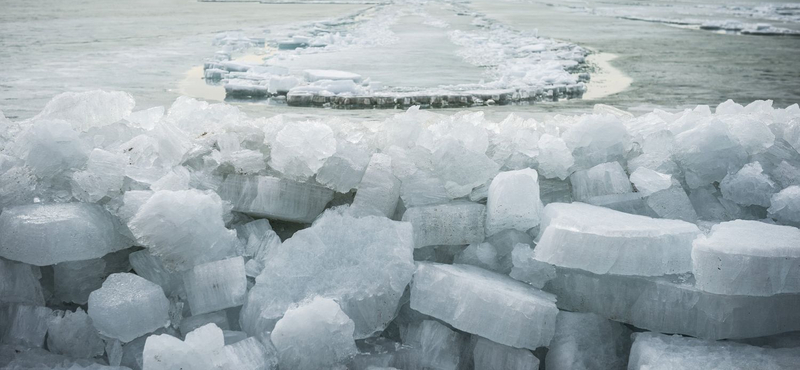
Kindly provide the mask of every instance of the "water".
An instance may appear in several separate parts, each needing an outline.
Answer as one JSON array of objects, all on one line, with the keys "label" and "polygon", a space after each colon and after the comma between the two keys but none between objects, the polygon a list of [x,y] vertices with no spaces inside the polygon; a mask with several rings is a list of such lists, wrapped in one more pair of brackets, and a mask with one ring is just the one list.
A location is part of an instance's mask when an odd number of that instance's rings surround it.
[{"label": "water", "polygon": [[[5,0],[0,7],[0,65],[0,108],[6,116],[22,119],[36,114],[52,96],[64,91],[80,91],[98,88],[132,92],[140,108],[169,104],[182,93],[212,100],[222,100],[219,88],[204,85],[196,68],[218,48],[210,45],[216,32],[239,29],[252,36],[269,37],[263,30],[277,26],[338,17],[374,6],[370,4],[312,4],[204,3],[187,0],[136,0],[110,5],[103,0],[61,1],[37,1]],[[503,1],[475,0],[454,5],[478,12],[499,23],[521,30],[538,30],[539,35],[571,42],[597,52],[589,59],[595,68],[586,99],[499,107],[482,107],[490,116],[518,112],[529,115],[587,111],[598,102],[636,111],[657,107],[672,109],[698,104],[716,104],[730,98],[743,103],[759,99],[773,99],[778,107],[800,102],[800,37],[731,35],[656,23],[621,19],[608,14],[638,14],[647,16],[720,19],[720,14],[705,14],[687,2],[568,1],[552,6],[543,1]],[[451,3],[433,3],[409,5],[451,25],[446,30],[427,23],[414,11],[399,18],[389,27],[398,39],[394,44],[334,52],[304,55],[282,62],[296,72],[306,68],[336,68],[357,72],[389,85],[436,86],[443,84],[476,83],[487,76],[483,68],[465,62],[445,34],[451,29],[470,29],[471,18],[453,13]],[[338,115],[379,119],[396,111],[353,111],[275,106],[262,103],[238,103],[248,113],[260,115],[291,113],[306,115]],[[797,23],[740,17],[736,18],[796,29]],[[720,0],[706,0],[712,8],[727,3]]]}]

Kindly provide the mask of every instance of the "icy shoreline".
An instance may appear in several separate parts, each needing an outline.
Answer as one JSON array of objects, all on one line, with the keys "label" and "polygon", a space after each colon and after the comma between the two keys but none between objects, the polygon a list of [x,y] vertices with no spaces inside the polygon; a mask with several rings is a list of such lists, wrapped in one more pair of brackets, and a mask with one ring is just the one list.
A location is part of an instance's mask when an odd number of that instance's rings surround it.
[{"label": "icy shoreline", "polygon": [[[762,348],[770,346],[800,347],[800,248],[800,107],[774,108],[769,100],[742,106],[731,101],[672,113],[658,110],[640,116],[599,104],[591,115],[560,115],[541,121],[514,116],[493,122],[476,110],[447,115],[413,107],[382,121],[329,119],[301,120],[289,115],[249,117],[233,106],[180,98],[170,107],[139,110],[126,92],[96,92],[59,94],[36,117],[22,121],[0,120],[0,365],[10,368],[173,369],[235,369],[534,368],[544,361],[549,369],[568,368],[583,361],[601,361],[611,368],[645,369],[660,357],[679,359],[694,369],[728,359],[729,351],[744,351],[778,369],[791,369],[799,360],[797,352]],[[622,322],[652,333],[634,334]],[[766,345],[730,344],[726,338]],[[730,367],[748,369],[744,361]]]}]

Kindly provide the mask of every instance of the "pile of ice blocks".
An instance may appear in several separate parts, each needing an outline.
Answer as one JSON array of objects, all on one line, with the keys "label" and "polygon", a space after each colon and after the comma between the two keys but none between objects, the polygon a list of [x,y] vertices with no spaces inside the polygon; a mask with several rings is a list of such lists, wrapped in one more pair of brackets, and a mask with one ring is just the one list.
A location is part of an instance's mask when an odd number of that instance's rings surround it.
[{"label": "pile of ice blocks", "polygon": [[251,119],[234,107],[181,98],[168,108],[135,109],[134,100],[126,93],[94,91],[58,95],[36,117],[23,121],[0,120],[0,368],[17,369],[566,369],[797,369],[800,364],[800,123],[800,106],[776,109],[766,100],[743,106],[731,102],[674,113],[657,110],[639,117],[599,104],[591,114],[538,121],[511,115],[497,123],[474,111],[445,115],[413,108],[380,122],[335,119],[305,121],[290,115]]}]

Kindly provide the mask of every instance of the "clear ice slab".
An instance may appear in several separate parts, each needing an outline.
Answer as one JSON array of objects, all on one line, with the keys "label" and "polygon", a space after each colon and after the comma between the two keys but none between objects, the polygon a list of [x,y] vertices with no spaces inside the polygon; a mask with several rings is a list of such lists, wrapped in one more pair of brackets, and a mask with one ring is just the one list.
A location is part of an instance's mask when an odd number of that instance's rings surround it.
[{"label": "clear ice slab", "polygon": [[765,348],[730,342],[715,342],[675,335],[671,336],[655,333],[647,332],[635,334],[628,367],[629,370],[665,370],[688,369],[711,369],[742,370],[759,369],[782,370],[797,369],[800,362],[800,352],[795,348]]},{"label": "clear ice slab", "polygon": [[714,225],[708,237],[701,237],[694,241],[694,247],[692,251],[693,271],[697,288],[711,293],[733,295],[766,296],[787,293],[796,294],[800,293],[800,229],[789,226],[774,225],[756,221],[737,220]]},{"label": "clear ice slab", "polygon": [[106,254],[132,246],[132,241],[122,236],[122,225],[100,205],[85,203],[61,203],[59,204],[34,204],[5,208],[0,216],[0,257],[39,266],[53,265],[60,262],[85,260],[102,257]]},{"label": "clear ice slab", "polygon": [[228,175],[218,190],[221,197],[233,204],[233,210],[257,216],[294,222],[309,223],[322,213],[326,206],[333,198],[334,192],[329,189],[315,185],[297,182],[291,180],[265,176]]},{"label": "clear ice slab", "polygon": [[558,311],[555,304],[555,296],[538,290],[506,276],[467,265],[447,265],[424,262],[418,262],[411,288],[411,308],[422,313],[439,319],[462,331],[478,335],[504,345],[519,348],[535,349],[549,344],[554,332],[555,321]]},{"label": "clear ice slab", "polygon": [[709,294],[696,288],[690,278],[678,276],[660,277],[647,277],[612,275],[600,275],[576,269],[556,268],[556,277],[545,285],[544,290],[557,296],[559,309],[577,312],[591,312],[612,320],[627,323],[644,329],[666,333],[677,333],[712,340],[734,338],[751,338],[800,330],[800,312],[796,309],[800,303],[800,294],[783,294],[766,297]]},{"label": "clear ice slab", "polygon": [[654,276],[690,272],[691,268],[691,255],[692,241],[701,233],[696,225],[678,220],[658,219],[625,213],[601,207],[580,203],[551,203],[545,207],[539,238],[534,254],[537,260],[558,266],[581,269],[600,274],[608,274]]}]

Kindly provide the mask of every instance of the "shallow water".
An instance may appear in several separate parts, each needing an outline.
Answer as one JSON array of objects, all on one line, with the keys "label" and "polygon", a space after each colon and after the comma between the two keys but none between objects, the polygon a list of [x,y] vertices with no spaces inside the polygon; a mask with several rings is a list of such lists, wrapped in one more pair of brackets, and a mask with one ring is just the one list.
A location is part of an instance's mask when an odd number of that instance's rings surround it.
[{"label": "shallow water", "polygon": [[[223,99],[219,87],[204,85],[196,68],[219,48],[210,44],[216,32],[239,29],[251,36],[268,37],[264,30],[277,25],[339,17],[373,5],[365,4],[312,4],[204,3],[187,0],[135,0],[109,6],[107,2],[96,0],[66,2],[6,0],[0,6],[0,62],[4,71],[0,76],[0,109],[8,117],[27,118],[38,112],[51,97],[63,91],[81,91],[99,88],[132,92],[140,108],[170,104],[177,96],[187,93],[213,101]],[[588,111],[597,102],[637,111],[655,106],[673,109],[689,105],[716,104],[729,98],[744,103],[759,99],[773,99],[778,107],[800,102],[800,37],[730,35],[656,23],[628,20],[606,15],[609,10],[623,12],[644,9],[662,17],[673,13],[687,18],[687,8],[672,8],[672,2],[568,1],[552,6],[542,2],[476,0],[458,4],[518,30],[538,30],[539,35],[571,42],[599,53],[588,58],[596,68],[584,100],[482,108],[489,116],[518,112],[527,115]],[[319,67],[351,70],[390,85],[433,86],[452,83],[476,82],[484,77],[481,68],[467,63],[455,54],[458,48],[443,37],[446,31],[425,23],[419,16],[406,15],[390,26],[399,39],[395,44],[378,46],[368,49],[304,55],[284,63],[294,71]],[[245,112],[261,115],[292,113],[303,115],[339,115],[379,119],[397,111],[348,111],[313,108],[295,108],[258,102],[236,102]],[[446,4],[431,2],[422,10],[457,27],[467,27],[471,18],[456,16],[444,9]],[[772,24],[798,28],[796,24],[766,20]],[[719,5],[726,2],[715,0],[704,2]]]}]

